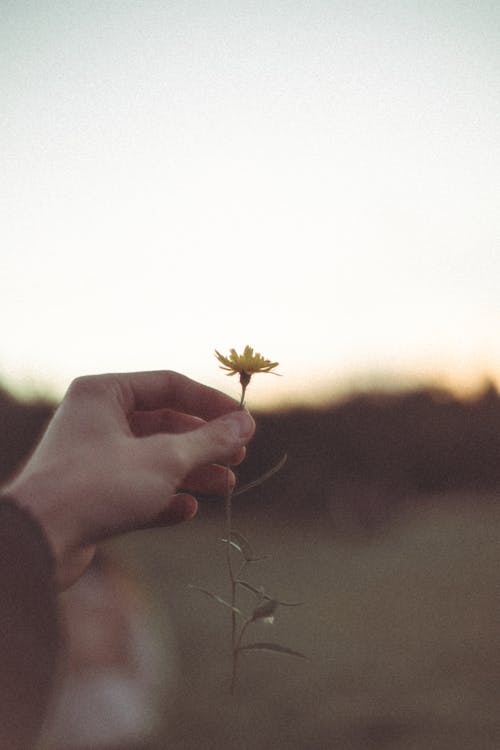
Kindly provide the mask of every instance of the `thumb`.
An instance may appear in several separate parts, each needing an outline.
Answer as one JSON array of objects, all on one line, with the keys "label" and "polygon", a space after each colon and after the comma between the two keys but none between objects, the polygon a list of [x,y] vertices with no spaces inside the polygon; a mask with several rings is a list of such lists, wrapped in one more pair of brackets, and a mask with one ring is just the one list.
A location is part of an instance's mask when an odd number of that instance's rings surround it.
[{"label": "thumb", "polygon": [[239,410],[230,413],[209,422],[192,431],[175,436],[177,440],[183,443],[183,454],[187,464],[187,472],[200,465],[216,462],[227,462],[249,441],[255,430],[255,422],[248,412]]}]

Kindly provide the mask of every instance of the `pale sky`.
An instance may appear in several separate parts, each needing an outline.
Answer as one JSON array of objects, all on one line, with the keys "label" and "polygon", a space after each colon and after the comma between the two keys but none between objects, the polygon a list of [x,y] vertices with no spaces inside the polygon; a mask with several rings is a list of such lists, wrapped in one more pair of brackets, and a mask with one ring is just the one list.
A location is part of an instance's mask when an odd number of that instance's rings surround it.
[{"label": "pale sky", "polygon": [[169,368],[237,394],[237,384],[218,370],[212,351],[250,345],[279,363],[283,378],[264,376],[253,384],[255,401],[309,399],[347,383],[440,378],[453,385],[500,374],[500,2],[425,1],[245,0],[0,0],[0,379],[19,387],[28,383],[61,394],[73,377],[84,373]]}]

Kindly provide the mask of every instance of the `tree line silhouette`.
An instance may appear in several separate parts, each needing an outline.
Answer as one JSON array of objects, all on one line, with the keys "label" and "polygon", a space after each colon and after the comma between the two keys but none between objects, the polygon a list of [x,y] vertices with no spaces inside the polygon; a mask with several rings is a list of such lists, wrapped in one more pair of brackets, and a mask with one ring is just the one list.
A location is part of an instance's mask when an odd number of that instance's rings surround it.
[{"label": "tree line silhouette", "polygon": [[[283,469],[252,493],[252,503],[295,517],[333,517],[341,520],[343,514],[368,527],[386,519],[410,498],[414,501],[426,497],[461,493],[475,501],[481,496],[491,496],[500,486],[500,395],[493,384],[489,384],[474,399],[462,399],[450,392],[429,387],[407,392],[353,394],[322,408],[295,408],[285,411],[256,413],[257,431],[246,460],[239,471],[239,482],[244,484],[267,470],[286,453],[289,458]],[[56,404],[42,400],[27,403],[17,399],[4,388],[0,388],[0,482],[4,482],[20,465],[33,448],[54,411]],[[244,510],[250,506],[242,494],[238,503]]]}]

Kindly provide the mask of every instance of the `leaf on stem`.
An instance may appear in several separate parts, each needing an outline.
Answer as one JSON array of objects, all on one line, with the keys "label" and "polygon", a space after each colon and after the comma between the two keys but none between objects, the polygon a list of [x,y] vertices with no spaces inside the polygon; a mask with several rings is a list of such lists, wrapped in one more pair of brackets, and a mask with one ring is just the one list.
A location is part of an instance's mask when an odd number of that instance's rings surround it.
[{"label": "leaf on stem", "polygon": [[251,592],[261,599],[271,600],[275,601],[278,605],[288,607],[302,606],[303,602],[288,602],[273,598],[268,595],[264,592],[263,588],[258,588],[247,582],[241,579],[237,579],[236,583],[247,590]]},{"label": "leaf on stem", "polygon": [[243,613],[236,607],[232,605],[228,602],[219,596],[201,587],[189,583],[189,588],[199,591],[205,594],[219,603],[233,611],[238,614],[242,616]]},{"label": "leaf on stem", "polygon": [[[251,546],[247,539],[240,533],[232,529],[231,534],[231,547],[232,547],[241,553],[246,563],[254,563],[266,559],[266,556],[255,557]],[[227,537],[221,540],[225,543],[227,543]]]},{"label": "leaf on stem", "polygon": [[256,563],[266,560],[267,560],[271,557],[268,553],[267,555],[263,555],[259,557],[255,557],[249,560],[244,561],[251,564]]},{"label": "leaf on stem", "polygon": [[259,599],[266,598],[266,596],[263,589],[259,589],[251,584],[241,579],[236,579],[236,583],[242,587],[256,595]]},{"label": "leaf on stem", "polygon": [[280,606],[289,607],[303,606],[304,602],[288,602],[280,600],[276,600]]},{"label": "leaf on stem", "polygon": [[262,642],[258,642],[238,647],[238,652],[249,651],[268,651],[297,657],[308,660],[308,657],[301,653],[274,643]]},{"label": "leaf on stem", "polygon": [[[230,545],[231,547],[239,552],[243,555],[243,551],[238,543],[233,540],[231,540]],[[228,540],[227,538],[222,538],[221,541],[226,544],[227,544]]]},{"label": "leaf on stem", "polygon": [[263,483],[269,479],[283,467],[287,460],[287,454],[285,453],[275,466],[270,469],[259,477],[252,481],[233,491],[232,497],[235,497],[248,491]]},{"label": "leaf on stem", "polygon": [[252,614],[251,621],[252,622],[259,620],[266,620],[272,624],[274,617],[274,613],[278,606],[278,602],[274,600],[270,599],[265,599],[257,605]]},{"label": "leaf on stem", "polygon": [[254,554],[251,546],[247,539],[240,533],[235,530],[232,530],[231,535],[233,544],[235,541],[240,549],[242,554],[246,561],[252,561],[254,558]]}]

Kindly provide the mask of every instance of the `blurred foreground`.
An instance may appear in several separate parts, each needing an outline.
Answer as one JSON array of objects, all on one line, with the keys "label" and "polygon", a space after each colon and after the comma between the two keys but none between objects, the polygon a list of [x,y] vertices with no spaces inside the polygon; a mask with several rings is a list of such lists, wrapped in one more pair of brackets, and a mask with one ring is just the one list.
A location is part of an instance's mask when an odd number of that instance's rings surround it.
[{"label": "blurred foreground", "polygon": [[221,606],[187,587],[192,581],[227,596],[219,522],[202,518],[189,527],[173,529],[168,535],[157,532],[121,542],[115,548],[130,560],[131,556],[158,600],[169,606],[179,646],[181,673],[175,703],[158,748],[188,750],[212,748],[322,750],[380,750],[391,747],[400,750],[496,750],[500,745],[500,600],[498,595],[500,560],[500,510],[491,505],[483,510],[440,508],[438,504],[422,513],[404,516],[380,537],[362,542],[335,540],[326,527],[316,523],[297,526],[282,520],[241,519],[238,527],[264,551],[272,551],[272,559],[263,562],[252,579],[284,599],[306,601],[303,607],[278,610],[275,625],[256,628],[259,636],[307,653],[310,662],[269,654],[253,654],[243,661],[235,697],[228,695],[230,667],[228,614]]},{"label": "blurred foreground", "polygon": [[[193,583],[227,597],[222,502],[214,500],[203,501],[198,519],[181,527],[131,535],[106,545],[108,553],[137,579],[155,605],[150,615],[166,644],[177,643],[177,686],[165,701],[164,717],[150,750],[252,749],[424,750],[487,750],[500,747],[500,600],[499,595],[500,544],[500,398],[491,387],[473,401],[461,402],[447,394],[428,391],[402,395],[357,397],[325,410],[258,416],[258,431],[242,473],[243,482],[261,473],[287,451],[289,458],[281,473],[253,492],[235,499],[234,524],[267,559],[252,568],[252,580],[283,600],[306,602],[300,607],[278,609],[275,625],[257,625],[253,633],[261,640],[274,641],[308,654],[309,662],[260,652],[243,657],[235,696],[229,696],[230,659],[228,610],[188,586]],[[52,409],[51,405],[20,405],[5,394],[0,399],[3,479],[32,445]]]}]

